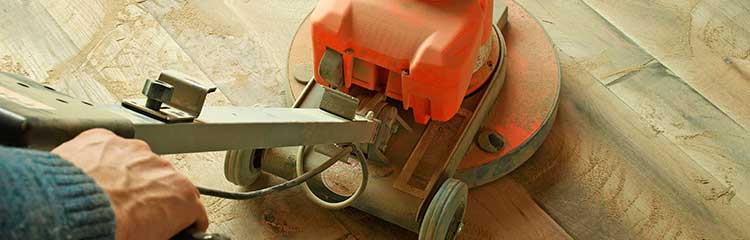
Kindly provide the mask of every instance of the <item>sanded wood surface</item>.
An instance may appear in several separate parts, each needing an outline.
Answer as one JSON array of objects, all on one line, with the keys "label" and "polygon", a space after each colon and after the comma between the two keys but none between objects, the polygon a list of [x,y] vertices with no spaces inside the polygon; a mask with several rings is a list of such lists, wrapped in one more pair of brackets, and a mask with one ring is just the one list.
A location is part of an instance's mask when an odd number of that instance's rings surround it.
[{"label": "sanded wood surface", "polygon": [[[742,0],[628,1],[578,0],[520,0],[516,1],[538,18],[556,45],[563,72],[560,113],[549,137],[532,159],[508,177],[471,191],[466,225],[460,239],[702,239],[750,239],[750,205],[749,168],[750,154],[750,62],[750,3]],[[259,0],[191,1],[173,0],[9,0],[0,2],[0,70],[28,76],[85,100],[108,105],[138,95],[144,79],[155,78],[162,69],[177,69],[219,89],[207,99],[210,105],[287,106],[292,102],[286,79],[286,55],[298,25],[315,4],[314,0],[267,1]],[[203,197],[212,222],[210,231],[226,233],[238,239],[415,239],[416,235],[357,210],[327,211],[315,206],[297,189],[260,199],[242,202]],[[223,179],[223,153],[166,156],[196,183],[220,188],[236,188]],[[281,181],[265,175],[255,187]]]},{"label": "sanded wood surface", "polygon": [[[563,89],[558,121],[550,137],[533,159],[512,175],[525,185],[543,208],[575,238],[590,239],[616,238],[621,239],[750,239],[750,231],[746,226],[750,210],[747,203],[750,151],[750,134],[747,130],[746,115],[750,94],[750,76],[740,73],[747,70],[741,53],[750,49],[747,43],[748,10],[746,1],[518,1],[541,21],[556,44],[563,69]],[[711,34],[712,41],[705,40],[706,33]]]}]

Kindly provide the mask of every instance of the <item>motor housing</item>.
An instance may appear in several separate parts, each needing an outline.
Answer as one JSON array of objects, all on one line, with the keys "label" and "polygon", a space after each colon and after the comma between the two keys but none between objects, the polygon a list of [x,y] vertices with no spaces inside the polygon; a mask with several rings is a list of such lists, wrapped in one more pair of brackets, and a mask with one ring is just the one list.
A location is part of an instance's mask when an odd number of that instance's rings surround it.
[{"label": "motor housing", "polygon": [[[311,15],[314,69],[319,69],[326,51],[335,51],[340,58],[337,63],[343,62],[341,70],[343,77],[342,87],[345,92],[354,85],[375,91],[384,92],[389,98],[400,100],[404,109],[412,108],[415,122],[425,124],[430,120],[447,121],[457,113],[465,96],[478,88],[488,77],[474,77],[474,73],[485,65],[492,49],[491,41],[493,0],[321,0]],[[321,76],[321,71],[315,71],[315,79],[319,83],[330,87],[330,81]]]}]

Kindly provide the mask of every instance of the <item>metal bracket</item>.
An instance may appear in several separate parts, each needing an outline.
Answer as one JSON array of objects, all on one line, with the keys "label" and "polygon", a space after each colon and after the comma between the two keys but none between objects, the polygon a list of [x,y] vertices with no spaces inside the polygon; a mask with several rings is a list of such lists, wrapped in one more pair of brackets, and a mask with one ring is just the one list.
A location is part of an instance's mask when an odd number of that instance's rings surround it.
[{"label": "metal bracket", "polygon": [[159,80],[170,84],[174,86],[174,92],[172,97],[168,104],[173,107],[186,112],[196,117],[200,115],[204,103],[207,95],[215,91],[216,87],[206,87],[194,80],[189,75],[173,70],[165,70],[159,75]]},{"label": "metal bracket", "polygon": [[[194,80],[189,75],[173,70],[165,70],[160,75],[157,81],[149,80],[146,81],[143,92],[147,99],[130,99],[122,102],[122,106],[168,123],[183,122],[191,122],[200,115],[206,98],[208,94],[215,91],[216,87],[206,87]],[[152,91],[146,91],[157,85],[164,85],[164,82],[170,88],[171,96],[157,95],[151,95]],[[164,104],[147,104],[150,102],[160,102]]]},{"label": "metal bracket", "polygon": [[493,21],[496,26],[501,30],[503,30],[507,24],[508,20],[508,7],[503,1],[495,0],[493,4]]},{"label": "metal bracket", "polygon": [[342,88],[345,84],[344,75],[344,61],[341,53],[339,53],[332,49],[326,48],[318,68],[318,72],[321,77],[325,82],[329,84],[331,88],[336,89]]},{"label": "metal bracket", "polygon": [[356,110],[359,103],[358,99],[352,96],[337,90],[320,85],[316,85],[305,95],[306,101],[298,106],[300,108],[318,108],[325,111],[346,119],[349,120],[353,120],[356,114]]}]

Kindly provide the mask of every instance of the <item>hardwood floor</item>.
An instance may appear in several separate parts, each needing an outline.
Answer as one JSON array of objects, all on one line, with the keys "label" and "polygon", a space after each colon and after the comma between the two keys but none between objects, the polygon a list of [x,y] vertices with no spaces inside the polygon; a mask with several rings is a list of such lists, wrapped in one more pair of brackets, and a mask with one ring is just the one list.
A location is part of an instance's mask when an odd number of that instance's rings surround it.
[{"label": "hardwood floor", "polygon": [[[548,139],[530,161],[507,177],[471,191],[466,225],[460,239],[673,239],[750,239],[750,205],[750,35],[750,3],[741,0],[627,1],[581,0],[516,0],[543,24],[556,46],[563,73],[559,114]],[[292,102],[285,74],[287,51],[299,23],[315,5],[315,0],[264,1],[260,0],[191,1],[173,0],[12,0],[0,2],[0,71],[14,72],[43,82],[57,89],[92,102],[108,104],[139,95],[144,79],[155,78],[162,69],[177,69],[219,89],[207,99],[210,105],[287,106]],[[203,197],[212,222],[210,231],[227,233],[237,239],[259,238],[266,239],[372,239],[417,238],[414,234],[354,209],[334,212],[318,208],[296,189],[260,199],[242,202]],[[223,153],[209,153],[166,156],[195,182],[216,187],[233,188],[223,177]],[[258,184],[270,184],[280,180],[266,176]]]}]

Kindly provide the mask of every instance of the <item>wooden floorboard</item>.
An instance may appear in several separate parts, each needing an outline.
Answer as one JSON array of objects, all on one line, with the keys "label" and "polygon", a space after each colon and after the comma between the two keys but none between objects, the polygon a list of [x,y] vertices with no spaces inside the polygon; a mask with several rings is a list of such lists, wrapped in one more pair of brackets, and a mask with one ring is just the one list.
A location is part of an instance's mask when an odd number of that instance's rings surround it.
[{"label": "wooden floorboard", "polygon": [[463,232],[458,239],[472,240],[495,239],[572,239],[569,235],[532,199],[526,189],[511,178],[501,178],[495,182],[472,189],[470,193]]},{"label": "wooden floorboard", "polygon": [[[632,238],[657,239],[683,236],[687,238],[714,238],[723,239],[748,235],[737,224],[742,223],[748,208],[742,201],[711,201],[706,198],[713,189],[725,189],[721,182],[714,178],[680,149],[663,136],[655,133],[636,113],[623,105],[620,99],[606,88],[568,56],[561,52],[561,61],[565,67],[561,105],[557,124],[548,140],[531,160],[513,173],[517,180],[525,184],[535,198],[574,238],[587,239],[618,238]],[[697,182],[694,178],[703,178],[712,180],[708,185]]]},{"label": "wooden floorboard", "polygon": [[[623,104],[618,105],[613,97],[611,107],[630,110],[636,118],[629,117],[634,126],[642,125],[656,137],[666,138],[667,142],[656,143],[660,148],[632,156],[622,155],[611,161],[648,166],[638,171],[651,182],[664,185],[656,185],[651,197],[692,204],[689,208],[671,210],[693,214],[701,222],[718,222],[729,227],[726,231],[732,236],[748,236],[734,212],[747,212],[747,180],[749,173],[745,163],[748,157],[750,134],[732,118],[726,114],[679,75],[663,64],[663,59],[655,56],[618,26],[608,21],[609,16],[596,10],[583,1],[519,1],[530,11],[540,19],[560,50],[565,71],[572,71],[564,81],[564,85],[592,77],[604,86],[586,86],[591,89],[603,87]],[[556,184],[544,178],[543,174],[534,173],[531,191],[536,192],[534,188],[555,189],[559,193],[539,192],[538,199],[557,218],[581,219],[590,214],[596,219],[609,219],[632,223],[617,238],[633,235],[649,238],[668,236],[682,236],[690,225],[676,224],[667,220],[651,221],[648,215],[629,215],[637,201],[633,198],[623,197],[620,187],[611,192],[594,189],[558,187],[541,184]],[[598,211],[584,214],[574,209],[560,208],[557,196],[566,194],[595,194],[600,196],[592,199],[598,205],[608,204],[611,217],[605,217]],[[567,224],[568,220],[559,220],[573,236],[596,238],[619,232],[605,224],[596,227]],[[649,148],[603,142],[593,145],[610,153],[614,147],[644,151]],[[640,229],[655,227],[649,221],[680,230],[649,233]],[[673,152],[682,158],[670,160],[659,156],[658,151]],[[692,237],[711,236],[722,231],[707,228]],[[631,181],[637,185],[642,180],[628,176],[622,185],[625,190]],[[657,19],[649,19],[657,23],[641,20],[644,26],[661,25]],[[582,89],[567,95],[593,95]],[[622,15],[631,15],[636,11],[631,9],[615,13]],[[618,172],[606,167],[602,172],[609,176]],[[653,41],[655,47],[669,46],[663,41]],[[624,136],[632,130],[610,136],[614,139]],[[566,146],[558,148],[569,148],[571,139],[562,139]],[[602,100],[592,99],[585,104],[597,104]],[[601,186],[612,184],[608,176]],[[679,170],[669,170],[672,165],[680,165]],[[580,175],[570,181],[585,181]],[[603,158],[592,152],[591,158]],[[601,110],[604,115],[615,111]],[[570,166],[562,168],[569,170],[576,169]],[[659,208],[659,213],[670,210]],[[668,13],[660,16],[669,19]],[[569,161],[567,158],[553,161]],[[686,198],[685,194],[694,195]]]},{"label": "wooden floorboard", "polygon": [[589,5],[636,43],[651,54],[665,66],[681,78],[745,129],[750,129],[750,104],[746,103],[750,95],[750,31],[750,13],[750,2],[742,0],[675,1],[667,0],[652,1],[648,0],[626,1],[618,1],[584,0]]},{"label": "wooden floorboard", "polygon": [[25,3],[21,1],[0,1],[0,9],[4,9],[0,17],[0,40],[2,40],[0,51],[3,67],[9,71],[29,76],[35,79],[46,79],[48,75],[47,71],[59,63],[77,54],[79,50],[42,5],[36,1]]},{"label": "wooden floorboard", "polygon": [[[750,230],[743,225],[750,220],[750,169],[749,96],[750,12],[746,2],[735,0],[678,1],[517,0],[540,20],[558,49],[563,75],[562,95],[557,123],[539,152],[511,176],[471,191],[466,225],[460,239],[665,239],[740,239],[750,237]],[[112,103],[139,95],[143,80],[156,77],[162,69],[178,69],[220,89],[207,100],[210,105],[286,106],[291,102],[286,81],[286,52],[298,24],[315,4],[315,0],[271,1],[258,0],[213,2],[169,0],[123,0],[19,1],[0,1],[0,69],[32,77],[69,94],[98,103]],[[238,239],[256,238],[271,239],[414,239],[417,235],[352,208],[335,213],[315,206],[297,189],[257,200],[240,202],[203,197],[212,221],[211,231],[227,233]],[[223,153],[167,156],[194,181],[203,185],[237,189],[223,179]],[[257,185],[277,183],[281,180],[265,176]]]},{"label": "wooden floorboard", "polygon": [[[206,77],[216,84],[218,88],[223,90],[234,105],[243,106],[269,106],[278,107],[291,105],[292,101],[285,75],[286,71],[286,53],[296,28],[289,30],[282,27],[298,26],[307,11],[299,12],[270,9],[268,5],[290,5],[297,2],[270,1],[238,2],[228,5],[214,2],[161,0],[162,1],[146,1],[141,4],[167,31],[186,53],[207,75]],[[233,12],[249,8],[261,12],[266,12],[276,10],[277,14],[249,16],[256,21],[251,21],[238,16]],[[262,26],[270,28],[277,27],[279,29],[257,29],[257,21],[274,21]],[[284,18],[285,14],[293,14],[302,15],[294,19]],[[280,39],[281,35],[289,39]]]}]

